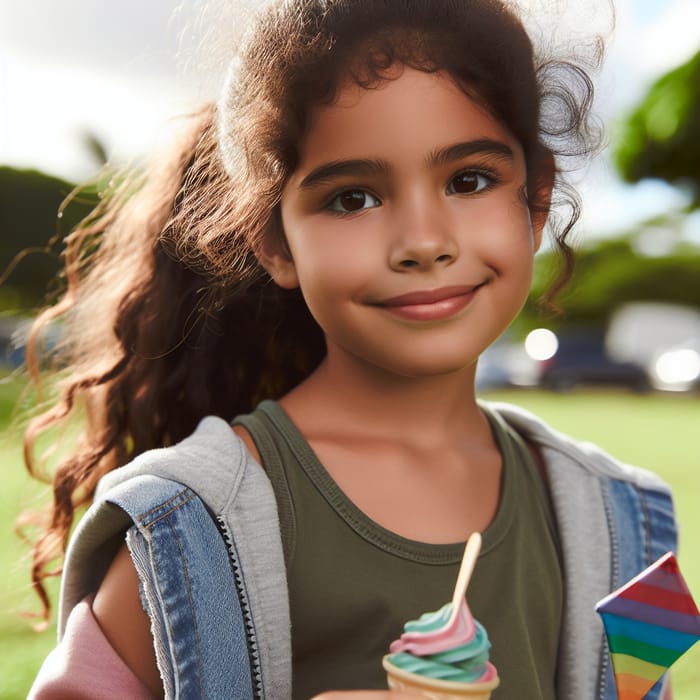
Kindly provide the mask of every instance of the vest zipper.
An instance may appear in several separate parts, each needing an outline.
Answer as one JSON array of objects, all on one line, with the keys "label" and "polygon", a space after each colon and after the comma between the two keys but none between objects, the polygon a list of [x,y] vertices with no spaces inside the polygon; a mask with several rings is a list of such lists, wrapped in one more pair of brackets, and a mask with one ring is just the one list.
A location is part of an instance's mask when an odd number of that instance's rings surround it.
[{"label": "vest zipper", "polygon": [[234,541],[226,524],[221,516],[217,515],[216,520],[226,546],[232,566],[235,587],[243,615],[244,631],[248,650],[253,689],[253,700],[264,700],[265,695],[262,680],[262,672],[260,662],[260,658],[253,619],[245,587],[241,568],[235,548]]},{"label": "vest zipper", "polygon": [[607,689],[608,657],[605,650],[606,648],[605,643],[601,656],[599,667],[599,674],[598,696],[599,700],[605,700]]}]

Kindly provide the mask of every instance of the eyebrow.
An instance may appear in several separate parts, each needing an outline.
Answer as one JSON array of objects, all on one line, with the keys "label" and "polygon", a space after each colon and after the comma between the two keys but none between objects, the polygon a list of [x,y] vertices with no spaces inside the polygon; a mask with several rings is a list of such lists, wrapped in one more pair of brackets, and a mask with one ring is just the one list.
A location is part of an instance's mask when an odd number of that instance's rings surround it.
[{"label": "eyebrow", "polygon": [[479,154],[486,154],[501,157],[511,162],[515,160],[515,155],[513,149],[503,142],[491,139],[480,139],[472,141],[459,143],[437,150],[429,155],[428,162],[434,165],[445,165],[472,155]]},{"label": "eyebrow", "polygon": [[320,166],[311,171],[300,183],[299,188],[303,190],[310,189],[323,185],[339,177],[346,176],[364,176],[380,174],[388,171],[390,167],[388,163],[382,160],[362,159],[335,161]]},{"label": "eyebrow", "polygon": [[[346,176],[357,177],[368,176],[386,173],[391,169],[389,163],[383,160],[363,159],[353,159],[335,161],[318,166],[303,178],[299,186],[301,190],[309,190],[326,184],[340,177]],[[505,143],[490,139],[480,139],[472,141],[457,143],[433,152],[427,157],[427,162],[435,166],[445,165],[475,154],[488,154],[504,158],[509,161],[513,161],[515,157],[513,150]]]}]

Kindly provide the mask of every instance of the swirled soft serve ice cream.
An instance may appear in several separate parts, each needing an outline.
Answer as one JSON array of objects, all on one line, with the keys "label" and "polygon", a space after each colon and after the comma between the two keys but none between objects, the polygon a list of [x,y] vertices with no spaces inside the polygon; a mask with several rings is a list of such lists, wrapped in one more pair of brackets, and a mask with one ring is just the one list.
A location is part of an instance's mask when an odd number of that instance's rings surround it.
[{"label": "swirled soft serve ice cream", "polygon": [[[490,642],[483,626],[474,619],[463,595],[471,571],[469,565],[465,566],[463,562],[453,600],[434,612],[425,613],[416,620],[407,622],[400,637],[390,645],[390,652],[382,661],[387,674],[389,687],[396,690],[411,691],[431,700],[450,700],[454,698],[469,698],[487,700],[499,683],[497,671],[489,659]],[[480,537],[471,555],[475,561],[480,545]],[[470,546],[468,543],[465,560]]]}]

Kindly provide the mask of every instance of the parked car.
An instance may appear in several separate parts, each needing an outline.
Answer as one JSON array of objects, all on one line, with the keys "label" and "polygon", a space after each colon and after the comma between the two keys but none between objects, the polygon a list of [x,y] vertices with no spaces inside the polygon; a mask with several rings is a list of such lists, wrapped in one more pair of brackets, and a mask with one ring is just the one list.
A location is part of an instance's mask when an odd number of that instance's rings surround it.
[{"label": "parked car", "polygon": [[24,361],[24,336],[26,336],[27,321],[24,319],[10,316],[4,317],[0,316],[0,366],[16,368],[22,365]]},{"label": "parked car", "polygon": [[[3,372],[8,369],[15,369],[24,365],[27,338],[34,320],[30,318],[7,316],[0,316],[0,366]],[[54,321],[45,328],[41,337],[39,363],[44,364],[61,339],[61,323]]]},{"label": "parked car", "polygon": [[646,369],[635,362],[618,360],[612,356],[606,346],[605,334],[597,329],[575,329],[558,332],[558,347],[553,356],[541,363],[540,376],[540,385],[548,389],[558,391],[567,391],[581,385],[600,385],[622,387],[641,392],[650,390],[650,382]]},{"label": "parked car", "polygon": [[526,353],[523,343],[502,338],[483,352],[477,364],[476,379],[476,387],[478,391],[487,391],[491,389],[531,386],[536,385],[538,378],[538,363]]}]

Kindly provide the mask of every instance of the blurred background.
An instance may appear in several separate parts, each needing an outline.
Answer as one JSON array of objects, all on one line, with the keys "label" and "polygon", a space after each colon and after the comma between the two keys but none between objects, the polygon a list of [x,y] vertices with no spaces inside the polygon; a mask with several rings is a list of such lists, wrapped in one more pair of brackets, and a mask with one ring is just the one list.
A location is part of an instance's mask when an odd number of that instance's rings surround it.
[{"label": "blurred background", "polygon": [[[552,279],[553,253],[546,248],[538,254],[534,291],[520,318],[479,363],[478,384],[483,397],[518,402],[573,436],[597,442],[620,458],[658,471],[675,489],[681,529],[680,561],[693,593],[700,598],[700,513],[700,449],[696,435],[700,424],[700,7],[697,0],[616,0],[616,27],[609,40],[605,65],[597,80],[596,110],[607,127],[609,145],[577,183],[583,196],[583,215],[576,237],[578,261],[575,277],[560,301],[563,315],[543,314],[536,301]],[[36,634],[17,612],[36,609],[28,583],[27,549],[8,533],[21,509],[46,503],[48,490],[26,478],[21,462],[18,417],[27,406],[22,391],[23,342],[31,317],[44,304],[59,266],[60,239],[91,207],[90,191],[57,218],[58,207],[74,185],[96,177],[106,163],[111,168],[139,162],[176,132],[177,118],[217,94],[229,50],[219,37],[234,28],[230,6],[223,16],[210,9],[234,3],[204,3],[198,0],[123,0],[118,3],[75,0],[0,2],[0,421],[5,487],[0,490],[0,525],[3,529],[0,566],[7,575],[0,587],[0,699],[23,698],[41,659],[53,643],[52,632]],[[700,656],[696,647],[674,669],[675,698],[686,700],[700,696]],[[547,0],[520,0],[527,5],[546,7]]]}]

